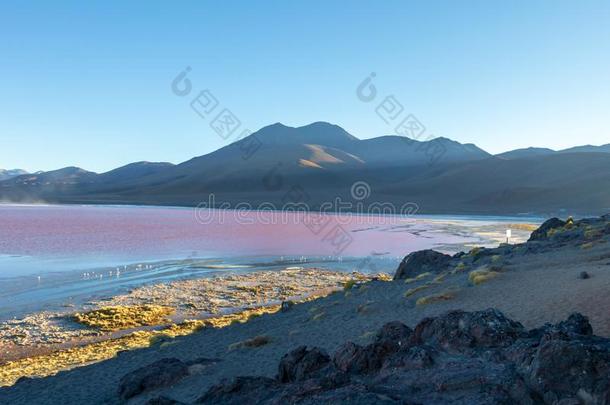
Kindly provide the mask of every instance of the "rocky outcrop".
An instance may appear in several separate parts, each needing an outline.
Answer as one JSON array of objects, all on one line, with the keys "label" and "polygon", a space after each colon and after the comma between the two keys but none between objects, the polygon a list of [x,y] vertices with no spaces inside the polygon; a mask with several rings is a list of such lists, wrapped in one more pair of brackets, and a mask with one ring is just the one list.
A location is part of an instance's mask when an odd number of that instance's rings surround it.
[{"label": "rocky outcrop", "polygon": [[453,311],[442,317],[424,319],[417,325],[412,338],[412,344],[419,345],[425,343],[452,352],[461,352],[473,348],[489,348],[504,347],[510,345],[524,333],[522,325],[505,317],[500,311],[493,309],[489,310],[469,313],[461,311]]},{"label": "rocky outcrop", "polygon": [[280,382],[295,382],[304,380],[311,377],[330,362],[330,357],[322,350],[318,348],[309,349],[305,346],[301,346],[285,355],[281,360],[279,366],[279,372],[277,378]]},{"label": "rocky outcrop", "polygon": [[[135,370],[123,376],[120,380],[118,390],[118,397],[124,401],[131,399],[141,394],[145,394],[173,384],[179,381],[190,374],[191,368],[200,369],[219,362],[219,359],[200,358],[184,362],[175,358],[163,358],[153,363]],[[149,404],[178,404],[180,403],[164,396],[159,396],[148,401]]]},{"label": "rocky outcrop", "polygon": [[433,403],[438,404],[458,403],[463,404],[517,403],[526,404],[610,404],[610,339],[593,336],[588,319],[576,313],[563,322],[528,331],[519,323],[509,319],[496,309],[476,312],[453,311],[439,317],[422,320],[413,330],[398,321],[386,324],[369,345],[363,346],[348,342],[335,352],[331,361],[321,349],[301,347],[287,354],[281,361],[277,378],[239,377],[212,387],[198,402],[235,404],[248,403],[281,404],[286,403],[312,404],[317,403],[393,404]]},{"label": "rocky outcrop", "polygon": [[413,252],[405,257],[400,264],[394,276],[394,280],[413,278],[423,273],[430,272],[438,273],[446,269],[453,257],[433,250],[423,250],[421,251]]},{"label": "rocky outcrop", "polygon": [[126,400],[135,396],[143,392],[170,385],[175,382],[188,375],[188,365],[180,360],[173,358],[166,358],[141,368],[135,370],[122,377],[119,384],[118,394],[121,399]]},{"label": "rocky outcrop", "polygon": [[[424,250],[411,253],[404,258],[395,273],[393,280],[412,279],[426,272],[438,274],[450,270],[469,271],[483,268],[484,265],[489,271],[496,271],[493,267],[501,268],[506,265],[511,263],[511,259],[520,256],[544,253],[567,246],[579,247],[586,249],[608,242],[610,233],[610,214],[597,218],[588,218],[577,220],[569,219],[565,221],[555,218],[549,219],[533,232],[526,243],[518,244],[503,244],[494,248],[477,247],[468,252],[460,252],[451,256],[432,250]],[[581,274],[579,278],[587,278],[585,274]]]},{"label": "rocky outcrop", "polygon": [[532,232],[528,241],[532,241],[543,240],[547,238],[547,234],[550,230],[564,227],[567,223],[557,218],[551,218],[543,223],[538,229]]}]

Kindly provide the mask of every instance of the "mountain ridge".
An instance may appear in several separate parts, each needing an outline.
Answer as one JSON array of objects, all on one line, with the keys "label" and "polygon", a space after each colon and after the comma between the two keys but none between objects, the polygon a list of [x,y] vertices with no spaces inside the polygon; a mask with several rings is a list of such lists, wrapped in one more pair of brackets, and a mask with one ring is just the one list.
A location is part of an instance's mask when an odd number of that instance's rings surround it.
[{"label": "mountain ridge", "polygon": [[[423,213],[510,213],[576,210],[591,213],[610,211],[610,183],[610,153],[605,153],[605,147],[586,147],[560,151],[541,148],[519,149],[494,156],[472,144],[464,144],[442,137],[423,142],[396,135],[389,135],[360,140],[336,125],[325,122],[315,122],[301,127],[291,127],[278,123],[264,127],[249,136],[212,152],[175,165],[170,163],[135,162],[100,174],[73,167],[46,172],[19,176],[0,182],[0,201],[43,201],[63,203],[107,203],[196,206],[214,196],[218,203],[281,204],[291,188],[301,188],[312,210],[337,197],[350,199],[350,186],[357,182],[367,182],[373,194],[363,203],[385,202],[396,204],[411,201],[418,204]],[[579,194],[567,192],[565,187],[570,187]]]}]

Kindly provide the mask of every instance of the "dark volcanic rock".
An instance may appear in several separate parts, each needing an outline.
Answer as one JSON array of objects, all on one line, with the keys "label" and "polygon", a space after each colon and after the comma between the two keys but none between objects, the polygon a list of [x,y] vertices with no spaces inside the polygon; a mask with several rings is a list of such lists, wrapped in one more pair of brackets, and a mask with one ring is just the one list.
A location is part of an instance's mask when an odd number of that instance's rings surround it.
[{"label": "dark volcanic rock", "polygon": [[451,261],[452,257],[433,250],[424,250],[410,253],[403,259],[395,273],[394,280],[404,279],[418,276],[420,274],[428,272],[433,272],[437,273],[446,269]]},{"label": "dark volcanic rock", "polygon": [[588,319],[579,313],[574,313],[569,316],[567,320],[554,324],[547,324],[541,328],[530,331],[530,336],[534,336],[540,338],[544,336],[549,337],[558,337],[566,339],[573,335],[579,335],[592,336],[593,331]]},{"label": "dark volcanic rock", "polygon": [[589,336],[593,335],[593,331],[592,327],[589,322],[588,318],[579,313],[574,313],[569,316],[567,320],[561,322],[556,325],[556,328],[568,335],[573,334],[584,335]]},{"label": "dark volcanic rock", "polygon": [[554,403],[560,400],[568,398],[579,399],[581,403],[600,404],[610,404],[610,345],[608,341],[596,343],[594,341],[584,345],[582,339],[563,340],[551,339],[544,340],[534,355],[531,364],[522,371],[525,375],[528,385],[548,403]]},{"label": "dark volcanic rock", "polygon": [[532,232],[528,241],[544,240],[547,239],[547,232],[552,229],[563,228],[566,224],[566,222],[561,220],[557,218],[551,218],[543,223],[538,229]]},{"label": "dark volcanic rock", "polygon": [[281,386],[277,380],[265,377],[236,377],[231,380],[213,386],[201,397],[196,401],[199,403],[236,405],[262,403],[266,401],[271,401],[277,394]]},{"label": "dark volcanic rock", "polygon": [[472,348],[480,348],[507,347],[525,332],[523,326],[519,323],[506,318],[500,311],[493,309],[476,312],[452,311],[441,317],[423,319],[416,327],[412,339],[414,344],[420,344],[425,343],[451,351],[460,351]]},{"label": "dark volcanic rock", "polygon": [[374,342],[366,346],[361,346],[348,341],[338,349],[333,357],[333,363],[338,370],[348,373],[366,373],[374,371],[381,368],[387,357],[403,348],[407,346],[413,332],[410,328],[403,324],[395,321],[385,324],[377,334]]},{"label": "dark volcanic rock", "polygon": [[123,376],[120,381],[118,392],[120,398],[125,400],[133,397],[143,392],[169,385],[188,375],[188,365],[180,360],[173,358],[166,358],[135,370]]},{"label": "dark volcanic rock", "polygon": [[153,398],[149,400],[146,404],[149,405],[185,405],[185,404],[179,401],[163,396],[158,396],[160,397]]},{"label": "dark volcanic rock", "polygon": [[579,278],[582,279],[589,279],[590,277],[590,276],[587,271],[583,271],[579,274]]},{"label": "dark volcanic rock", "polygon": [[446,404],[610,404],[610,339],[593,336],[588,319],[579,314],[573,314],[565,321],[528,331],[495,309],[477,312],[453,311],[436,318],[425,319],[412,330],[398,321],[384,325],[371,344],[363,347],[349,342],[338,349],[330,364],[321,350],[300,348],[290,353],[281,360],[279,378],[243,377],[211,388],[199,401],[205,403],[225,403],[230,404],[253,403],[279,404],[290,403],[410,404],[423,403]]},{"label": "dark volcanic rock", "polygon": [[322,350],[318,348],[307,349],[307,346],[301,346],[285,355],[280,361],[277,379],[282,383],[300,381],[311,377],[316,372],[326,366],[330,361],[330,357]]}]

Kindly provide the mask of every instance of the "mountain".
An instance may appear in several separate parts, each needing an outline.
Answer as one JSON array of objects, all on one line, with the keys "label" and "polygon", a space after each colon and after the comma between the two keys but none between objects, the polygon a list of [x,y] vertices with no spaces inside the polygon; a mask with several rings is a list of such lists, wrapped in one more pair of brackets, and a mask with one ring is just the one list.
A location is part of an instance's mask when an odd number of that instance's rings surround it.
[{"label": "mountain", "polygon": [[364,207],[374,204],[390,203],[399,206],[409,202],[417,204],[422,213],[474,213],[505,214],[562,212],[603,213],[610,211],[610,153],[597,153],[605,147],[559,152],[541,148],[522,149],[493,156],[472,144],[464,144],[445,138],[421,141],[393,135],[360,140],[338,126],[323,122],[296,128],[277,123],[263,128],[247,137],[206,155],[196,157],[180,164],[140,162],[99,174],[73,167],[48,172],[19,176],[0,182],[0,201],[42,201],[64,203],[101,203],[197,206],[208,201],[213,194],[215,206],[234,207],[238,204],[249,203],[254,208],[268,203],[279,209],[288,202],[304,202],[313,210],[335,200],[354,201],[351,188],[355,182],[366,182],[370,192],[359,203]]},{"label": "mountain", "polygon": [[540,156],[544,156],[553,154],[576,153],[610,153],[610,144],[598,146],[588,145],[574,147],[557,151],[546,148],[540,148],[532,147],[514,150],[494,155],[497,157],[505,159],[519,159],[527,157]]},{"label": "mountain", "polygon": [[610,153],[610,144],[606,144],[606,145],[597,146],[589,145],[579,146],[567,149],[560,151],[560,153],[573,153],[577,152],[592,153]]},{"label": "mountain", "polygon": [[27,174],[27,171],[19,169],[14,169],[8,170],[4,169],[0,169],[0,181],[6,180],[20,175]]},{"label": "mountain", "polygon": [[543,156],[557,153],[556,151],[546,148],[542,148],[531,147],[527,148],[518,149],[502,153],[495,155],[497,157],[505,159],[517,159],[530,157],[537,156]]}]

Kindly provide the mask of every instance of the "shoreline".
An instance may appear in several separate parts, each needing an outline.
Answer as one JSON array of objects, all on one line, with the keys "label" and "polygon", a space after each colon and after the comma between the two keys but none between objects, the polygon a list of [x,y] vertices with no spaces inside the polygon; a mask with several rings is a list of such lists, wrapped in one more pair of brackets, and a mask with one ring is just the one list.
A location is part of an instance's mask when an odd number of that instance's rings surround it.
[{"label": "shoreline", "polygon": [[[425,212],[406,215],[399,214],[383,213],[379,214],[345,210],[347,211],[321,211],[314,209],[304,210],[288,211],[291,213],[306,213],[328,215],[339,215],[360,216],[381,217],[386,216],[396,218],[433,219],[438,217],[460,219],[472,218],[482,220],[490,220],[500,218],[506,218],[517,222],[522,221],[542,221],[548,217],[550,213],[515,213],[493,212],[481,214],[480,212],[455,212],[451,213],[441,212]],[[237,212],[260,213],[285,213],[286,210],[220,208],[204,208],[197,205],[175,205],[143,204],[139,203],[127,204],[117,204],[97,202],[88,203],[80,202],[71,203],[67,202],[29,203],[0,202],[0,208],[4,206],[13,207],[94,207],[121,208],[158,208],[184,210],[190,210],[203,209],[221,211]],[[589,213],[578,213],[575,217],[579,218],[594,215]]]},{"label": "shoreline", "polygon": [[[110,297],[61,312],[38,312],[17,320],[0,322],[0,385],[10,385],[22,377],[38,377],[51,375],[56,372],[90,363],[92,358],[87,349],[102,345],[107,351],[106,355],[94,356],[94,361],[100,361],[113,356],[117,351],[145,347],[147,341],[162,335],[178,336],[191,333],[207,325],[217,326],[229,318],[231,322],[246,320],[253,316],[278,311],[282,302],[302,302],[325,296],[341,289],[348,284],[379,278],[390,279],[387,275],[369,275],[320,269],[288,268],[281,270],[262,270],[244,274],[230,274],[207,278],[193,279],[139,286],[126,293]],[[111,308],[124,310],[134,308],[137,313],[144,306],[152,308],[170,308],[172,314],[135,327],[111,326],[107,328],[76,322],[75,316]],[[54,358],[61,357],[63,353],[74,353],[73,357],[54,367]],[[113,314],[110,321],[124,321]],[[14,371],[21,368],[23,372]]]}]

